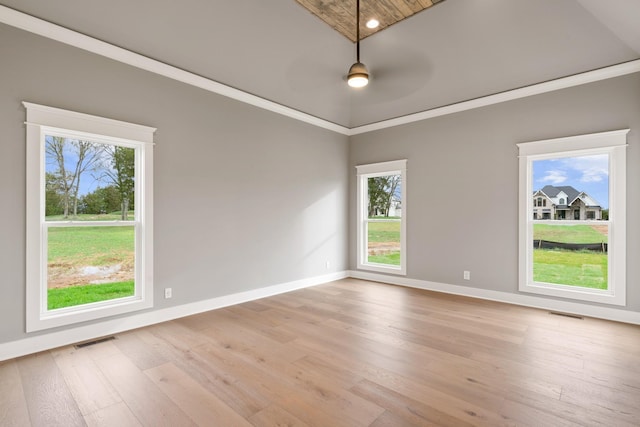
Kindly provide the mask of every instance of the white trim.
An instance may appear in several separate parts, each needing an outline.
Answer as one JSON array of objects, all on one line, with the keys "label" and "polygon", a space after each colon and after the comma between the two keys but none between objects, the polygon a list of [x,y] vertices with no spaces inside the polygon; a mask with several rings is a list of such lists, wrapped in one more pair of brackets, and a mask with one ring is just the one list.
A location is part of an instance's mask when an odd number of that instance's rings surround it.
[{"label": "white trim", "polygon": [[[357,226],[357,268],[365,270],[391,274],[406,275],[407,268],[406,217],[408,211],[407,206],[407,159],[397,160],[356,166],[357,176],[357,210],[356,214]],[[370,178],[389,175],[400,174],[401,178],[401,192],[402,214],[400,221],[401,228],[400,247],[400,266],[394,266],[383,264],[374,263],[367,260],[368,256],[367,227],[369,222],[377,222],[369,220],[367,211],[368,179]]]},{"label": "white trim", "polygon": [[534,155],[548,154],[564,152],[569,150],[565,147],[561,147],[560,144],[565,144],[570,145],[569,151],[587,150],[597,148],[601,148],[604,144],[608,146],[620,146],[627,145],[625,137],[629,133],[630,129],[622,129],[618,130],[564,137],[551,139],[520,143],[516,144],[519,149],[519,157]]},{"label": "white trim", "polygon": [[[26,333],[122,314],[153,307],[153,145],[154,128],[31,103],[23,102],[27,117],[26,142],[26,200],[27,204],[26,253]],[[45,222],[44,191],[45,162],[44,147],[46,135],[50,134],[68,137],[82,136],[100,143],[127,146],[136,150],[135,221],[128,221],[115,224],[99,224],[135,227],[135,295],[131,297],[48,311],[46,301],[47,230],[52,227],[93,226],[93,222]]]},{"label": "white trim", "polygon": [[388,128],[473,109],[599,81],[640,72],[640,59],[631,61],[528,86],[432,109],[366,125],[348,128],[217,82],[88,36],[4,6],[0,4],[0,22],[68,45],[72,46],[178,81],[270,111],[344,135],[351,136]]},{"label": "white trim", "polygon": [[235,100],[280,114],[301,121],[345,135],[349,133],[348,128],[277,103],[217,82],[212,80],[108,43],[29,15],[4,6],[0,5],[0,22],[47,38],[109,58],[125,64],[188,84]]},{"label": "white trim", "polygon": [[396,285],[463,296],[512,304],[528,307],[562,312],[595,318],[640,325],[640,312],[608,307],[551,299],[529,295],[491,290],[406,278],[359,271],[349,271],[349,276],[353,278],[374,281],[392,285]]},{"label": "white trim", "polygon": [[106,135],[127,140],[134,140],[138,142],[153,143],[153,135],[157,128],[96,116],[88,114],[51,107],[23,101],[22,103],[28,112],[28,120],[27,125],[38,125],[64,129],[73,132],[83,132],[89,134]]},{"label": "white trim", "polygon": [[357,172],[358,176],[365,174],[371,176],[377,174],[381,176],[385,175],[389,173],[389,171],[397,171],[406,170],[407,159],[403,159],[401,160],[389,161],[370,164],[358,165],[356,167]]},{"label": "white trim", "polygon": [[640,59],[639,59],[590,71],[527,86],[473,99],[435,108],[428,110],[370,124],[351,128],[349,135],[356,135],[406,124],[474,109],[514,100],[599,81],[640,72]]},{"label": "white trim", "polygon": [[346,271],[334,273],[283,283],[262,288],[171,307],[131,315],[121,318],[107,320],[92,324],[68,328],[61,331],[52,332],[0,344],[0,361],[14,358],[62,346],[106,336],[183,317],[272,296],[314,286],[349,277]]},{"label": "white trim", "polygon": [[[519,247],[519,291],[584,301],[625,306],[626,302],[626,166],[626,136],[630,129],[574,136],[517,144],[519,151],[519,229],[518,233]],[[609,204],[610,212],[609,221],[600,221],[609,226],[608,238],[609,242],[608,263],[608,289],[604,290],[592,289],[533,281],[533,231],[534,223],[563,225],[577,224],[575,221],[536,220],[532,219],[533,203],[532,163],[537,160],[584,156],[594,154],[607,154],[609,158]],[[590,223],[581,220],[580,224]]]}]

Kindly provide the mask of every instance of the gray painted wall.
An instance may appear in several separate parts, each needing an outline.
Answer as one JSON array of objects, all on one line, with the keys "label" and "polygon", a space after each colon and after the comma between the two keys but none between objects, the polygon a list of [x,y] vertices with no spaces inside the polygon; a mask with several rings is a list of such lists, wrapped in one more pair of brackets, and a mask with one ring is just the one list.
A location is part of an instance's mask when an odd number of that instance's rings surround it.
[{"label": "gray painted wall", "polygon": [[[408,158],[408,276],[412,278],[517,293],[517,142],[521,142],[630,127],[628,158],[628,309],[640,311],[639,267],[640,228],[634,215],[640,207],[637,183],[640,176],[640,74],[628,76],[348,138],[78,50],[0,24],[0,126],[2,137],[0,141],[0,289],[0,344],[24,337],[25,239],[25,137],[23,100],[157,127],[155,157],[155,272],[156,308],[187,303],[356,267],[353,213],[355,209],[355,164]],[[161,298],[163,287],[173,287],[174,299]],[[462,270],[472,271],[472,282],[462,281]],[[187,212],[176,208],[180,204],[193,206]],[[325,270],[325,261],[331,261],[331,270]]]},{"label": "gray painted wall", "polygon": [[[640,210],[640,193],[637,186],[640,181],[640,73],[532,97],[352,137],[350,143],[351,212],[355,211],[355,165],[407,158],[407,278],[514,293],[518,293],[518,178],[517,143],[626,128],[632,129],[628,135],[627,170],[628,191],[627,198],[627,309],[640,312],[640,226],[637,214]],[[352,214],[350,234],[350,266],[355,269],[355,220]],[[471,281],[463,281],[463,270],[471,270]]]},{"label": "gray painted wall", "polygon": [[[0,24],[0,186],[0,289],[0,343],[24,338],[25,273],[25,113],[21,100],[157,127],[154,168],[155,282],[156,309],[321,275],[347,269],[348,181],[348,138],[167,79]],[[173,287],[173,300],[163,300],[164,287]],[[331,270],[324,268],[327,260],[331,261]]]}]

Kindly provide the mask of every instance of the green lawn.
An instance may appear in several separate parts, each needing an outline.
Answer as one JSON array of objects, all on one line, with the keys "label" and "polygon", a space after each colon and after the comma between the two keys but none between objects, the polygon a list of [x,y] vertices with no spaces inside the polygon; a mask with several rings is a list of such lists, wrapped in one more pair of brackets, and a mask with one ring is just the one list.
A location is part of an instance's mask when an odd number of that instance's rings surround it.
[{"label": "green lawn", "polygon": [[400,251],[395,252],[390,252],[386,254],[382,255],[368,255],[368,262],[383,264],[392,265],[400,265]]},{"label": "green lawn", "polygon": [[368,242],[395,242],[400,243],[400,222],[370,222],[368,225]]},{"label": "green lawn", "polygon": [[[400,265],[400,227],[401,223],[398,221],[396,222],[370,222],[368,225],[368,240],[370,249],[374,249],[383,245],[384,249],[380,250],[378,254],[370,254],[367,258],[369,262],[391,265]],[[389,249],[395,246],[398,250]]]},{"label": "green lawn", "polygon": [[134,281],[121,282],[75,286],[64,288],[49,289],[48,294],[47,305],[49,310],[85,304],[125,297],[134,296]]},{"label": "green lawn", "polygon": [[535,281],[599,289],[608,289],[608,284],[607,276],[608,260],[607,254],[590,251],[579,251],[534,249],[533,254],[533,277]]},{"label": "green lawn", "polygon": [[560,225],[534,224],[534,240],[544,240],[563,243],[598,243],[607,242],[607,236],[599,232],[590,225]]},{"label": "green lawn", "polygon": [[[133,268],[135,256],[135,230],[133,226],[118,227],[114,226],[91,227],[48,227],[48,282],[51,287],[48,291],[48,309],[73,306],[123,297],[133,295],[134,282],[125,280],[133,276]],[[108,276],[104,280],[115,280],[111,283],[99,284],[88,283],[92,280],[90,273],[85,273],[86,268],[107,269],[116,266],[120,275]]]},{"label": "green lawn", "polygon": [[[554,249],[534,249],[533,256],[533,279],[538,282],[560,284],[598,289],[608,289],[608,254],[584,250],[577,251]],[[562,243],[598,243],[607,242],[607,236],[595,229],[590,225],[534,224],[534,241],[538,239]]]},{"label": "green lawn", "polygon": [[53,264],[66,264],[70,267],[95,266],[102,266],[120,262],[126,255],[133,256],[134,250],[134,226],[116,227],[56,227],[48,229],[48,263]]}]

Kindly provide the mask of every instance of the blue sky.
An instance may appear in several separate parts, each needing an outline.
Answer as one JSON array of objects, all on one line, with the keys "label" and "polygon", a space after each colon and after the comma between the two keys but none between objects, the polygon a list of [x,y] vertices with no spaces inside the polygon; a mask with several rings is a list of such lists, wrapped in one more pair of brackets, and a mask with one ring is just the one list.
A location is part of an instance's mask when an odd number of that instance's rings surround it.
[{"label": "blue sky", "polygon": [[[99,170],[93,170],[89,171],[85,171],[81,176],[79,192],[80,196],[85,195],[94,191],[99,187],[104,187],[110,184],[107,182],[102,182],[96,179],[96,178],[104,174]],[[72,140],[66,140],[69,141],[65,146],[64,152],[65,160],[65,167],[70,174],[73,171],[78,160],[78,156],[70,142]],[[58,171],[58,166],[54,158],[51,158],[48,154],[46,155],[45,168],[46,172],[54,173]],[[104,166],[109,164],[106,158],[102,163]],[[49,141],[50,136],[46,136],[46,140]]]},{"label": "blue sky", "polygon": [[539,190],[546,185],[561,186],[571,186],[580,191],[584,191],[597,201],[603,208],[608,209],[609,201],[609,177],[608,154],[561,158],[546,160],[538,160],[533,162],[533,191]]}]

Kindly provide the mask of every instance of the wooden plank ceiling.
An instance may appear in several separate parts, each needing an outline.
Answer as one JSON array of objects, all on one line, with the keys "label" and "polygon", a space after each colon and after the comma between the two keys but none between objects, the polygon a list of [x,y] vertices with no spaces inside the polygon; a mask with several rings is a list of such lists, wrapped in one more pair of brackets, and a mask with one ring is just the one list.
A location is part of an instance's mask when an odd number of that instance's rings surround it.
[{"label": "wooden plank ceiling", "polygon": [[[445,0],[360,0],[361,15],[360,20],[360,38],[363,39],[396,23],[436,4]],[[301,5],[351,41],[356,42],[356,0],[295,0]],[[374,18],[380,22],[378,28],[370,29],[365,26],[366,22]]]}]

